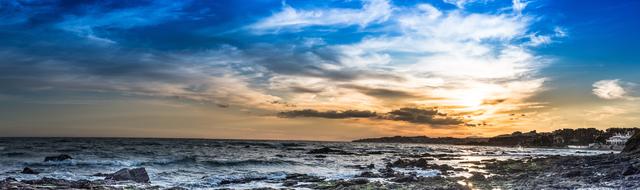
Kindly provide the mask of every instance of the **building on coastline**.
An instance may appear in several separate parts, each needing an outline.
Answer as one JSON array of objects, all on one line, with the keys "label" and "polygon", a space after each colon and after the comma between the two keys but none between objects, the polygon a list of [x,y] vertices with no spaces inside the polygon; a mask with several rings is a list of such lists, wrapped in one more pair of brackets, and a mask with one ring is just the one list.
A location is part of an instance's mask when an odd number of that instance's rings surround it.
[{"label": "building on coastline", "polygon": [[625,135],[618,133],[616,135],[612,136],[608,139],[606,141],[607,144],[610,145],[614,145],[618,146],[622,145],[622,146],[626,144],[627,140],[634,134],[632,134],[629,132],[628,131]]}]

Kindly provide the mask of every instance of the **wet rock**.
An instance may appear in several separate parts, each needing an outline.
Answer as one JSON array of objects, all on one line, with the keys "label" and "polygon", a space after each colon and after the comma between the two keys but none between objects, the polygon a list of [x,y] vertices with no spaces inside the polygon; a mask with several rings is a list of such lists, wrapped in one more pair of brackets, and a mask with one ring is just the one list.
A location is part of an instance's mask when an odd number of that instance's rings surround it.
[{"label": "wet rock", "polygon": [[38,172],[37,172],[32,169],[28,167],[26,167],[20,172],[23,174],[32,174],[36,175],[40,173]]},{"label": "wet rock", "polygon": [[622,174],[623,176],[627,176],[631,175],[640,174],[640,170],[635,167],[631,165],[628,166],[624,169]]},{"label": "wet rock", "polygon": [[344,155],[351,154],[353,154],[342,150],[329,148],[330,147],[323,147],[325,148],[315,149],[312,150],[306,153],[311,154],[340,154]]},{"label": "wet rock", "polygon": [[57,187],[53,189],[95,189],[95,187],[99,186],[104,185],[102,182],[98,181],[79,180],[77,181],[67,180],[63,179],[59,179],[44,177],[44,178],[33,180],[24,180],[20,182],[31,185],[42,186],[50,186]]},{"label": "wet rock", "polygon": [[132,169],[124,168],[112,174],[108,175],[105,179],[109,180],[122,181],[133,181],[139,183],[148,183],[150,182],[148,174],[145,168],[136,168]]},{"label": "wet rock", "polygon": [[381,177],[380,175],[373,172],[367,171],[365,172],[363,172],[355,176],[357,177],[372,178],[377,178]]},{"label": "wet rock", "polygon": [[319,182],[324,181],[324,179],[320,177],[307,175],[305,174],[299,174],[296,173],[292,174],[286,174],[288,175],[284,178],[287,180],[293,180],[299,182]]},{"label": "wet rock", "polygon": [[62,155],[53,156],[49,156],[45,157],[44,161],[46,162],[53,161],[63,161],[69,159],[74,159],[70,156],[65,154],[60,154]]},{"label": "wet rock", "polygon": [[290,187],[296,185],[298,182],[294,180],[285,180],[282,185],[286,187]]},{"label": "wet rock", "polygon": [[387,164],[388,167],[397,167],[401,168],[414,167],[423,168],[427,166],[428,165],[428,161],[425,159],[423,158],[421,158],[416,160],[404,159],[399,159],[393,162]]},{"label": "wet rock", "polygon": [[564,177],[571,178],[581,176],[583,175],[583,172],[580,170],[573,170],[568,172],[563,174],[562,176]]},{"label": "wet rock", "polygon": [[403,176],[398,176],[392,179],[391,180],[391,181],[399,183],[406,183],[413,182],[417,181],[417,177],[412,175],[401,175]]},{"label": "wet rock", "polygon": [[360,184],[365,184],[369,183],[369,180],[365,178],[355,178],[357,179],[353,179],[349,181],[355,184],[362,185]]},{"label": "wet rock", "polygon": [[635,134],[629,139],[628,139],[623,150],[622,151],[623,153],[636,154],[640,154],[640,132],[639,132]]},{"label": "wet rock", "polygon": [[471,180],[474,181],[485,181],[486,179],[486,178],[482,173],[476,172],[472,172],[472,176],[468,178]]}]

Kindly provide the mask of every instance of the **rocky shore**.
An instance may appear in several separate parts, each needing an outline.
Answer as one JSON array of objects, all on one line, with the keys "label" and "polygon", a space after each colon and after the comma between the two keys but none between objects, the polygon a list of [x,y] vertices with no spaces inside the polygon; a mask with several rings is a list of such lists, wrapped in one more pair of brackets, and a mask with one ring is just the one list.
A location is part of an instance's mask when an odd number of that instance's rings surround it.
[{"label": "rocky shore", "polygon": [[[475,170],[434,163],[434,160],[455,160],[459,158],[454,154],[395,154],[383,163],[352,166],[360,171],[354,178],[343,180],[328,179],[306,174],[290,173],[281,178],[273,179],[261,177],[232,179],[219,182],[220,187],[231,184],[244,184],[259,181],[265,181],[271,184],[276,184],[283,189],[435,189],[519,189],[640,189],[640,134],[636,134],[627,144],[625,150],[619,154],[608,154],[593,156],[550,156],[542,158],[527,158],[515,160],[502,160],[490,159],[475,161],[465,161],[465,164],[470,164]],[[11,178],[0,180],[0,189],[187,189],[183,187],[168,187],[154,186],[150,180],[145,168],[124,169],[111,173],[98,173],[93,175],[103,178],[98,180],[73,180],[46,178],[42,178],[34,180],[18,180]],[[313,155],[331,156],[344,155],[366,156],[338,149],[325,147],[307,151],[306,154]],[[49,158],[47,162],[54,162],[62,160],[74,159],[67,155],[60,155]],[[38,174],[37,170],[25,168],[21,171],[26,174]],[[423,175],[419,171],[433,171],[439,175]],[[461,172],[465,172],[471,175],[456,175]]]}]

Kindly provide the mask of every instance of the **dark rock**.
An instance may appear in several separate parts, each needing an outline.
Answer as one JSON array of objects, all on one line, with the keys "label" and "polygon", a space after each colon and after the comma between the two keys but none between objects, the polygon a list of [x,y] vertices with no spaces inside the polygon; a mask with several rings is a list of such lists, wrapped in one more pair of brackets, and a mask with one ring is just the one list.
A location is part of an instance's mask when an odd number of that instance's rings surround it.
[{"label": "dark rock", "polygon": [[316,155],[313,157],[320,158],[325,158],[328,156],[322,155]]},{"label": "dark rock", "polygon": [[570,171],[562,175],[564,177],[570,178],[577,177],[583,175],[583,172],[580,170],[572,170],[574,171]]},{"label": "dark rock", "polygon": [[469,179],[473,181],[485,181],[486,179],[486,178],[482,173],[476,172],[472,172],[472,175]]},{"label": "dark rock", "polygon": [[353,179],[349,181],[352,182],[352,183],[360,185],[369,183],[369,180],[365,178],[355,178],[357,179]]},{"label": "dark rock", "polygon": [[95,181],[81,180],[75,181],[60,179],[50,178],[44,177],[44,178],[33,180],[26,180],[20,181],[23,183],[32,185],[43,186],[52,186],[57,187],[53,189],[96,189],[97,186],[101,186],[105,185],[103,183],[99,181]]},{"label": "dark rock", "polygon": [[355,176],[357,177],[372,178],[376,178],[381,177],[381,176],[372,172],[368,171],[364,172],[363,172]]},{"label": "dark rock", "polygon": [[287,180],[294,180],[298,182],[319,182],[324,181],[324,179],[320,177],[307,175],[305,174],[299,174],[296,173],[292,174],[286,174],[288,175],[284,178]]},{"label": "dark rock", "polygon": [[329,148],[330,147],[323,147],[325,148],[315,149],[314,149],[308,152],[308,154],[341,154],[345,155],[347,154],[351,154],[351,153],[341,150]]},{"label": "dark rock", "polygon": [[109,180],[122,181],[132,181],[140,183],[148,183],[150,182],[148,174],[145,168],[136,168],[132,169],[124,168],[112,174],[108,175],[105,179]]},{"label": "dark rock", "polygon": [[45,162],[52,161],[63,161],[69,159],[74,159],[70,156],[65,154],[60,154],[62,155],[53,156],[49,156],[45,157]]},{"label": "dark rock", "polygon": [[375,169],[375,165],[373,164],[369,164],[368,166],[367,164],[367,169]]},{"label": "dark rock", "polygon": [[631,165],[630,165],[626,167],[623,171],[622,175],[625,176],[633,175],[638,174],[640,173],[640,170]]},{"label": "dark rock", "polygon": [[636,154],[640,154],[640,132],[637,132],[627,141],[623,150],[621,151],[624,153]]},{"label": "dark rock", "polygon": [[391,181],[399,183],[404,183],[413,182],[417,181],[417,180],[416,176],[408,175],[401,175],[403,176],[398,176],[392,179]]},{"label": "dark rock", "polygon": [[388,167],[397,167],[401,168],[414,167],[423,168],[427,167],[428,163],[426,159],[421,158],[416,160],[404,159],[399,159],[393,162],[387,164]]},{"label": "dark rock", "polygon": [[286,180],[283,182],[283,186],[288,187],[290,187],[296,185],[298,182],[294,180]]},{"label": "dark rock", "polygon": [[37,172],[32,169],[28,167],[25,167],[22,171],[21,173],[24,174],[39,174],[39,172]]}]

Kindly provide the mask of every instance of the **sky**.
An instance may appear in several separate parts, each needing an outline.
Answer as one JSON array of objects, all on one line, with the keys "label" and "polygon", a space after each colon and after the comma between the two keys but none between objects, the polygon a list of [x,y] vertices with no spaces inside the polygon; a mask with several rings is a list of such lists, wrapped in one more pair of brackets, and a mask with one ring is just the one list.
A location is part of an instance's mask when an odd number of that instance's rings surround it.
[{"label": "sky", "polygon": [[215,138],[234,139],[352,140],[360,138],[401,135],[418,136],[488,137],[515,131],[551,131],[563,128],[581,128],[640,127],[640,5],[640,1],[468,0],[331,0],[176,1],[168,0],[141,1],[0,0],[0,136],[137,137]]}]

